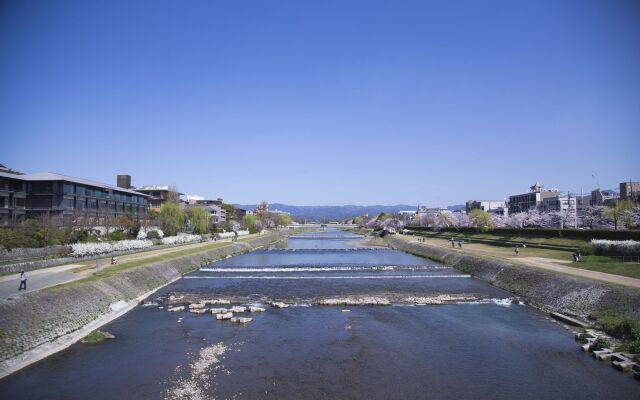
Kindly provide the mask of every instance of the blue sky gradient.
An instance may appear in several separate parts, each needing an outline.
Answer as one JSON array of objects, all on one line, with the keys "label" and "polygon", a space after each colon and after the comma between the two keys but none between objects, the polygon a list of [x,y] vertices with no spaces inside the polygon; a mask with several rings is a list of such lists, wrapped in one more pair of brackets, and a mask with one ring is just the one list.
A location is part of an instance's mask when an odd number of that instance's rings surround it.
[{"label": "blue sky gradient", "polygon": [[577,192],[594,188],[593,173],[604,188],[616,188],[620,181],[640,178],[640,1],[324,1],[153,1],[4,1],[0,5],[0,163],[27,172],[51,171],[115,184],[115,174],[131,173],[134,185],[175,184],[184,192],[246,204],[265,200],[300,205],[345,204],[457,204],[473,198],[501,198],[526,189],[535,182]]}]

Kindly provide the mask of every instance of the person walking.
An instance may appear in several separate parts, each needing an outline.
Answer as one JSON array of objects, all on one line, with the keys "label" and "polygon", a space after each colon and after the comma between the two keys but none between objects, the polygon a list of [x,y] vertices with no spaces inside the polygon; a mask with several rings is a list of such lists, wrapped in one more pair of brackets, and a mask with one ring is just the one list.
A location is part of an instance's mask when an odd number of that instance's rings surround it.
[{"label": "person walking", "polygon": [[453,238],[451,240],[451,244],[452,248],[455,248],[455,242]]},{"label": "person walking", "polygon": [[20,282],[19,291],[24,290],[26,291],[27,288],[26,287],[27,279],[25,271],[21,271],[20,278]]},{"label": "person walking", "polygon": [[519,248],[520,247],[516,246],[514,252],[515,250],[515,255],[518,256],[519,254]]},{"label": "person walking", "polygon": [[458,241],[458,247],[461,248],[462,248],[462,241],[460,241],[462,240]]}]

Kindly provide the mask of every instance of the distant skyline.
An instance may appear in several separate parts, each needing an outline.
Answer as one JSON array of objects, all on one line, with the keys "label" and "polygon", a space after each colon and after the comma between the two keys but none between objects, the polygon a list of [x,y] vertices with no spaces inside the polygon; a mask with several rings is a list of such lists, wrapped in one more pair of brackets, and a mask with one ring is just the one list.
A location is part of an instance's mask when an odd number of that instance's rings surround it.
[{"label": "distant skyline", "polygon": [[499,199],[525,191],[536,182],[565,191],[588,193],[597,186],[617,190],[620,182],[640,179],[640,2],[620,0],[438,2],[432,1],[216,2],[126,1],[3,1],[0,9],[0,163],[23,172],[55,172],[115,185],[117,174],[131,174],[133,185],[175,184],[184,193],[249,205],[263,200],[294,205],[364,205],[425,204],[432,207],[460,204],[469,199]]}]

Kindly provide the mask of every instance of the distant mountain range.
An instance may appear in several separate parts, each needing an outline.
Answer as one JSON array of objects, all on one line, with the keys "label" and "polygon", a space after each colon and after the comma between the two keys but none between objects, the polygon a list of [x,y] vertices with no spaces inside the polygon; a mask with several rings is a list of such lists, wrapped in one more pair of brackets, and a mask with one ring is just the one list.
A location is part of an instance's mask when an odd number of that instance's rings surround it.
[{"label": "distant mountain range", "polygon": [[[288,212],[294,217],[304,218],[310,221],[326,222],[339,221],[367,214],[372,215],[376,215],[382,212],[387,213],[396,213],[403,210],[415,210],[418,208],[414,205],[393,205],[389,206],[385,205],[360,206],[356,205],[332,206],[301,206],[289,205],[278,203],[272,203],[268,205],[270,210],[278,210]],[[236,204],[235,206],[243,209],[254,210],[257,205],[242,205]]]}]

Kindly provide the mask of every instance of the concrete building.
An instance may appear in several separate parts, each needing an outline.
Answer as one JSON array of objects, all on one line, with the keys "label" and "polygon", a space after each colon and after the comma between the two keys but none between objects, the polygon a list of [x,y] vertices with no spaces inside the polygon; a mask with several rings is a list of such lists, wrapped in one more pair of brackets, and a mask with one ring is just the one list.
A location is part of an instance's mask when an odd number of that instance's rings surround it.
[{"label": "concrete building", "polygon": [[74,223],[92,225],[100,225],[107,217],[128,216],[135,220],[143,220],[147,218],[148,196],[138,192],[92,181],[53,173],[15,174],[0,172],[0,225],[6,226],[17,225],[30,218],[38,219],[47,218],[52,225],[59,226]]},{"label": "concrete building", "polygon": [[450,214],[452,213],[449,209],[440,207],[430,208],[419,204],[416,214],[419,221],[424,217],[434,217],[434,218],[446,213]]},{"label": "concrete building", "polygon": [[235,208],[236,217],[240,220],[244,218],[247,215],[254,215],[254,211],[240,208]]},{"label": "concrete building", "polygon": [[537,183],[530,187],[530,191],[526,193],[509,196],[508,205],[508,212],[510,215],[515,213],[524,212],[541,207],[545,198],[553,197],[558,195],[559,191],[554,189],[550,190],[545,190],[541,184]]},{"label": "concrete building", "polygon": [[577,200],[576,196],[561,193],[557,193],[555,196],[551,196],[543,198],[541,209],[546,212],[557,211],[564,211],[571,210],[576,213],[577,207]]},{"label": "concrete building", "polygon": [[620,197],[623,201],[628,199],[636,203],[640,203],[640,182],[621,182],[620,185]]},{"label": "concrete building", "polygon": [[479,209],[491,213],[504,214],[506,207],[506,200],[468,200],[465,205],[465,210],[468,214],[472,209]]},{"label": "concrete building", "polygon": [[145,194],[149,196],[149,209],[159,210],[165,202],[172,201],[180,204],[180,196],[184,194],[179,192],[173,187],[168,185],[149,185],[138,188],[133,189],[137,192]]},{"label": "concrete building", "polygon": [[604,206],[615,206],[620,197],[618,193],[612,190],[603,190],[598,188],[591,192],[591,205]]}]

